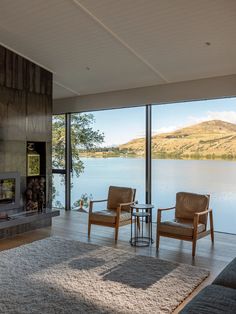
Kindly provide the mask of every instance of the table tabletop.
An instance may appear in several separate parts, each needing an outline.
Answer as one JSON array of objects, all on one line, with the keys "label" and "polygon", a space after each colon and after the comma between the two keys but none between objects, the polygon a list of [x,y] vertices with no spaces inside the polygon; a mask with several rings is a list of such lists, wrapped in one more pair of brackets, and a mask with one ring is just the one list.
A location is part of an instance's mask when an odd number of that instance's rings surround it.
[{"label": "table tabletop", "polygon": [[133,212],[132,215],[134,217],[149,217],[150,215],[150,213],[149,212],[145,212],[141,211],[143,212]]},{"label": "table tabletop", "polygon": [[154,205],[150,204],[133,204],[135,205],[131,205],[130,207],[136,209],[150,209],[154,208]]}]

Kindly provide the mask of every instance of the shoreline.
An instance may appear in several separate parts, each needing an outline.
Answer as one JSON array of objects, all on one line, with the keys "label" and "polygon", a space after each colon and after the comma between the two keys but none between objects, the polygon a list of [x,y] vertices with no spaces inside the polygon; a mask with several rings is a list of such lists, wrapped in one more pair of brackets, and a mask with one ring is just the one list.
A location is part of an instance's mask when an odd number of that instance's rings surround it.
[{"label": "shoreline", "polygon": [[[210,160],[215,161],[213,160],[221,161],[219,160],[226,161],[236,161],[236,155],[235,157],[209,156],[188,156],[166,155],[161,155],[153,154],[151,159],[160,160]],[[98,155],[98,153],[81,153],[80,156],[82,158],[94,158],[98,159],[115,158],[125,158],[129,159],[133,158],[140,159],[145,159],[145,155],[137,154],[120,154],[104,153],[100,153],[100,151]]]}]

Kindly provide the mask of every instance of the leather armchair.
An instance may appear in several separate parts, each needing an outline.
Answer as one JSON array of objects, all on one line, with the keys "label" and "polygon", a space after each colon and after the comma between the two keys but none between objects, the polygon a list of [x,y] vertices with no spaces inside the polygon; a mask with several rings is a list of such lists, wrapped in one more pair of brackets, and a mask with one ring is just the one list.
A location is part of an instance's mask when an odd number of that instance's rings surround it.
[{"label": "leather armchair", "polygon": [[[176,194],[176,206],[168,208],[158,209],[157,216],[157,226],[156,245],[159,250],[160,236],[169,237],[192,242],[192,256],[195,257],[196,248],[196,244],[197,240],[211,233],[211,239],[214,243],[214,235],[213,218],[212,209],[209,209],[210,196],[184,192],[180,192]],[[162,221],[162,212],[167,210],[175,210],[175,219],[171,221]],[[207,226],[208,214],[210,217],[210,230],[207,230]]]},{"label": "leather armchair", "polygon": [[[126,225],[131,223],[131,212],[130,205],[135,203],[135,198],[136,190],[131,188],[123,187],[110,186],[108,193],[108,198],[104,200],[92,201],[91,200],[89,209],[88,230],[88,235],[90,238],[91,228],[91,224],[106,226],[115,228],[115,241],[117,241],[119,228],[121,226]],[[94,204],[99,202],[106,202],[107,204],[104,210],[94,211]]]}]

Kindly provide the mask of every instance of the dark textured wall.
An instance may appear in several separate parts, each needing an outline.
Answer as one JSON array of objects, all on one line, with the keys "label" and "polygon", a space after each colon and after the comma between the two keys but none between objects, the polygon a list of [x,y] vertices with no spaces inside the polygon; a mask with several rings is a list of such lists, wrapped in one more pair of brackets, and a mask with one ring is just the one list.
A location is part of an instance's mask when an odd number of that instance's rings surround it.
[{"label": "dark textured wall", "polygon": [[26,188],[26,147],[27,141],[44,141],[48,144],[46,146],[47,154],[47,196],[47,204],[50,205],[51,199],[51,128],[52,102],[52,74],[38,66],[5,48],[0,45],[0,172],[9,171],[19,171],[21,175],[21,192],[23,193]]}]

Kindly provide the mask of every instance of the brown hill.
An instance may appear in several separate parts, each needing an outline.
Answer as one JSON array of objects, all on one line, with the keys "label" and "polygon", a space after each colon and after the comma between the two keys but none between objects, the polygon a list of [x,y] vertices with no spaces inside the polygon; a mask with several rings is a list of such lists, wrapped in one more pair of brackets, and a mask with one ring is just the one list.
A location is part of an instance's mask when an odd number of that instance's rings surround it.
[{"label": "brown hill", "polygon": [[[165,133],[152,136],[152,149],[154,157],[157,156],[163,157],[194,158],[236,158],[236,125],[234,124],[219,120],[211,120],[213,121],[208,121],[180,129],[170,133]],[[135,139],[127,143],[120,146],[119,149],[131,152],[143,156],[145,143],[144,138],[138,138],[140,139]]]}]

